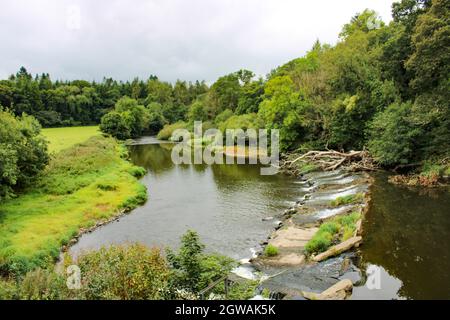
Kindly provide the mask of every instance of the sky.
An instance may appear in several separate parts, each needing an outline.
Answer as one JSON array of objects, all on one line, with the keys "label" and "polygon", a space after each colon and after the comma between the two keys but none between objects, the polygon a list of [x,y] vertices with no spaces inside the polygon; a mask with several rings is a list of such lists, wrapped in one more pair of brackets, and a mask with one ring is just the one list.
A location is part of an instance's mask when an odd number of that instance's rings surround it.
[{"label": "sky", "polygon": [[0,0],[0,79],[6,78],[24,65],[31,74],[49,73],[52,79],[69,79],[101,80],[104,76],[122,80],[131,80],[135,77],[146,79],[151,75],[157,75],[161,80],[173,82],[179,79],[191,81],[204,80],[211,83],[220,76],[245,68],[263,76],[278,66],[307,52],[317,38],[324,43],[334,44],[343,25],[357,13],[367,8],[375,10],[385,22],[390,21],[392,0],[196,0]]}]

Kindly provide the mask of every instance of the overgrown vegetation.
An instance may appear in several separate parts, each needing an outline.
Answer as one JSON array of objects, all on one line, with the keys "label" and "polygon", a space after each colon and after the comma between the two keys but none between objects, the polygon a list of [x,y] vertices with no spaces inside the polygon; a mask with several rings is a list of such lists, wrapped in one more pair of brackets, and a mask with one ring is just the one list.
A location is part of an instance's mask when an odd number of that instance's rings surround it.
[{"label": "overgrown vegetation", "polygon": [[0,202],[6,198],[14,196],[15,192],[21,190],[30,184],[41,170],[45,167],[49,159],[47,152],[47,143],[40,134],[41,127],[35,119],[26,115],[19,117],[15,116],[9,112],[3,110],[0,105]]},{"label": "overgrown vegetation", "polygon": [[89,228],[100,220],[105,220],[117,214],[119,210],[129,210],[146,201],[146,188],[138,182],[134,176],[142,174],[142,169],[137,169],[123,158],[128,152],[113,139],[98,136],[56,154],[34,184],[24,191],[19,197],[5,201],[1,206],[0,243],[0,273],[22,274],[37,267],[49,266],[59,254],[61,246],[67,244],[71,238],[77,234],[80,228]]},{"label": "overgrown vegetation", "polygon": [[352,237],[356,228],[356,223],[360,218],[360,214],[356,212],[350,214],[337,217],[333,219],[322,224],[319,229],[310,241],[306,244],[305,248],[305,252],[308,254],[320,253],[326,251],[329,247],[342,241],[344,241]]},{"label": "overgrown vegetation", "polygon": [[[95,251],[83,253],[75,259],[66,254],[64,260],[64,266],[77,265],[81,272],[81,289],[68,289],[66,275],[47,269],[38,269],[28,272],[24,277],[17,280],[0,280],[0,299],[77,299],[81,300],[104,299],[124,300],[161,299],[200,299],[199,292],[215,281],[227,275],[235,265],[234,261],[226,257],[214,254],[207,254],[203,252],[204,247],[200,242],[197,234],[189,230],[182,238],[178,253],[169,250],[166,259],[157,248],[151,249],[139,244],[133,244],[126,246],[112,246]],[[253,296],[258,283],[254,281],[243,281],[238,283],[231,284],[228,291],[228,299],[247,299]],[[215,298],[225,298],[225,289],[223,281],[209,291],[206,296],[213,294]]]},{"label": "overgrown vegetation", "polygon": [[378,163],[388,168],[425,161],[438,161],[449,156],[450,140],[449,92],[448,87],[450,56],[448,41],[450,37],[450,4],[444,0],[403,0],[392,5],[393,21],[386,25],[375,12],[367,9],[354,16],[342,29],[339,42],[333,46],[316,42],[304,57],[297,58],[275,69],[265,78],[255,79],[253,71],[240,70],[221,77],[208,88],[203,82],[187,83],[179,80],[173,85],[159,80],[153,75],[146,82],[138,79],[124,83],[106,79],[101,83],[92,83],[80,80],[68,82],[52,82],[48,74],[33,77],[23,68],[15,75],[0,82],[0,103],[9,108],[18,116],[24,112],[33,115],[45,126],[53,126],[82,123],[100,123],[103,131],[121,139],[138,136],[144,132],[159,133],[160,139],[169,139],[174,128],[190,128],[194,121],[201,120],[224,130],[228,128],[257,128],[280,129],[282,151],[301,150],[369,150]]},{"label": "overgrown vegetation", "polygon": [[278,248],[270,244],[269,244],[265,247],[264,251],[264,255],[266,255],[268,257],[272,257],[278,255]]},{"label": "overgrown vegetation", "polygon": [[330,206],[334,207],[338,207],[339,206],[353,204],[361,202],[364,198],[364,194],[362,193],[356,193],[358,194],[353,194],[339,197],[335,199],[330,202]]}]

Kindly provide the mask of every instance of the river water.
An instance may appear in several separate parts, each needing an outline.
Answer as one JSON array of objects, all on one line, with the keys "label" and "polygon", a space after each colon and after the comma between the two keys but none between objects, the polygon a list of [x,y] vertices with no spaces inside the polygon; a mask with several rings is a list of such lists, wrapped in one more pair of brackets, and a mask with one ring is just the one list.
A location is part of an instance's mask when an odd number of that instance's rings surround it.
[{"label": "river water", "polygon": [[[189,229],[197,231],[209,252],[217,252],[237,259],[250,258],[253,252],[260,249],[258,244],[268,236],[277,222],[277,216],[304,196],[307,191],[297,179],[279,175],[269,176],[260,176],[260,166],[254,165],[174,165],[171,159],[171,144],[158,143],[152,139],[144,139],[141,144],[129,146],[132,162],[146,168],[148,172],[141,181],[148,189],[149,199],[146,204],[117,221],[104,226],[91,233],[83,235],[78,243],[70,249],[72,253],[98,248],[106,245],[130,242],[138,242],[153,246],[176,248],[179,244],[179,237]],[[382,174],[376,176],[372,190],[372,203],[364,223],[364,243],[360,249],[364,266],[376,266],[380,277],[378,285],[370,290],[364,285],[354,288],[353,299],[450,299],[450,192],[448,188],[420,190],[396,186],[387,183],[387,176]],[[264,222],[268,217],[275,218]]]},{"label": "river water", "polygon": [[[259,243],[267,238],[277,222],[276,217],[304,195],[296,179],[278,175],[262,176],[258,165],[174,165],[171,159],[172,144],[148,144],[129,146],[132,162],[147,169],[148,174],[140,181],[147,187],[149,198],[146,204],[123,217],[119,221],[104,226],[89,234],[83,235],[70,252],[75,252],[86,249],[95,249],[112,243],[139,242],[151,246],[163,247],[168,246],[175,248],[179,245],[180,236],[190,229],[198,232],[202,242],[206,244],[207,250],[227,255],[235,259],[250,258],[254,250],[258,250]],[[266,217],[274,217],[274,219],[263,221]]]},{"label": "river water", "polygon": [[364,243],[361,247],[362,259],[366,264],[380,267],[379,272],[380,278],[379,289],[368,290],[366,286],[355,288],[353,295],[354,299],[450,299],[450,188],[446,187],[438,188],[412,188],[393,185],[387,182],[387,174],[375,175],[375,182],[372,188],[372,203],[363,224],[364,231],[363,235]]}]

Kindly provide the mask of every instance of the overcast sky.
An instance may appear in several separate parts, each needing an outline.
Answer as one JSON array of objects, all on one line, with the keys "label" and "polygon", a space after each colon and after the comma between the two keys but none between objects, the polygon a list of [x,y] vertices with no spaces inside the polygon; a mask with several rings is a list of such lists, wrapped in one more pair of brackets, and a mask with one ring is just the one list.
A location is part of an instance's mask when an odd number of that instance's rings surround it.
[{"label": "overcast sky", "polygon": [[75,79],[100,80],[105,76],[126,80],[138,76],[145,79],[151,74],[156,74],[161,80],[173,81],[177,79],[214,81],[217,77],[244,68],[249,69],[260,75],[264,75],[277,66],[302,55],[309,50],[316,39],[328,43],[335,43],[342,26],[355,14],[367,8],[376,10],[384,21],[389,21],[392,0],[190,0],[73,0],[67,1],[53,0],[0,0],[0,78],[5,78],[23,65],[33,74],[49,72],[53,79]]}]

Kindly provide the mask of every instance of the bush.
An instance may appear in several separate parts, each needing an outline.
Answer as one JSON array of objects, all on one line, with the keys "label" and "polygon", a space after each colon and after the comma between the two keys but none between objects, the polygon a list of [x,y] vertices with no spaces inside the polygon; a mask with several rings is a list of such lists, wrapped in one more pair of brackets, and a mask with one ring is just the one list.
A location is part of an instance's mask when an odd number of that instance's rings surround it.
[{"label": "bush", "polygon": [[100,129],[103,132],[117,138],[118,139],[123,140],[127,139],[131,137],[131,129],[128,124],[125,120],[121,113],[113,111],[106,114],[101,118]]},{"label": "bush", "polygon": [[272,257],[278,255],[278,248],[270,244],[265,247],[264,254],[269,257]]},{"label": "bush", "polygon": [[180,121],[173,124],[165,125],[162,130],[158,133],[157,138],[161,140],[169,140],[172,136],[173,132],[178,129],[185,129],[187,128],[187,124],[184,122]]},{"label": "bush", "polygon": [[[186,290],[195,294],[204,289],[211,283],[226,275],[232,270],[235,265],[234,261],[227,257],[219,255],[207,255],[203,253],[204,245],[201,244],[197,233],[193,231],[189,231],[181,238],[181,246],[177,254],[168,248],[167,253],[167,258],[172,270],[172,287],[179,289]],[[217,287],[215,290],[216,293],[223,293],[224,288]]]},{"label": "bush", "polygon": [[143,177],[146,173],[147,172],[145,168],[138,166],[132,166],[128,171],[128,173],[137,178],[139,178]]},{"label": "bush", "polygon": [[49,160],[47,149],[47,143],[40,134],[41,128],[38,122],[34,118],[24,114],[20,117],[16,117],[9,112],[3,111],[0,107],[0,201],[12,195],[15,190],[21,189],[28,185],[47,164]]},{"label": "bush", "polygon": [[326,251],[330,246],[337,242],[344,241],[353,236],[354,231],[356,228],[356,222],[360,219],[360,214],[356,212],[347,215],[339,216],[329,221],[322,224],[319,229],[313,237],[305,246],[305,252],[308,254],[318,253]]},{"label": "bush", "polygon": [[362,193],[356,193],[358,194],[353,194],[336,198],[336,199],[331,201],[330,205],[333,207],[336,207],[344,205],[352,204],[360,202],[364,199],[364,194]]},{"label": "bush", "polygon": [[163,299],[168,295],[170,271],[164,258],[158,249],[149,249],[142,245],[134,244],[130,246],[113,246],[84,254],[77,259],[76,264],[81,268],[82,284],[82,289],[77,293],[77,297],[83,299],[120,299],[124,300],[159,299]]}]

